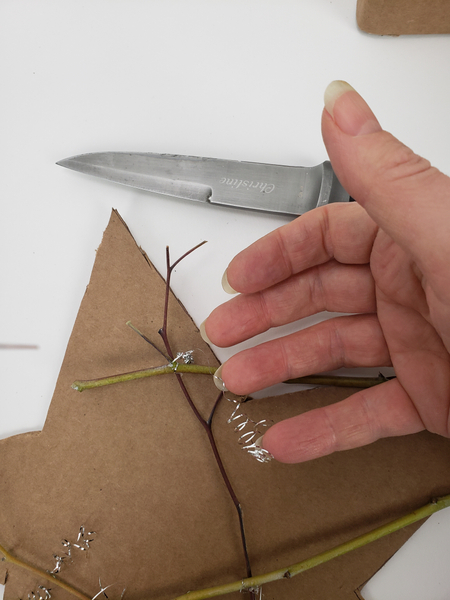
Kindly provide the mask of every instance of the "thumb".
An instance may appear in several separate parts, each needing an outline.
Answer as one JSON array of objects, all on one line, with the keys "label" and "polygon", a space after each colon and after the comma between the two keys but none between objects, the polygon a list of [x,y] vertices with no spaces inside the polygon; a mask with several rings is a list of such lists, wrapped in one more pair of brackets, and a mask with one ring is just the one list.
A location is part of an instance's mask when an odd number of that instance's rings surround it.
[{"label": "thumb", "polygon": [[325,108],[322,119],[322,131],[325,144],[336,174],[344,187],[355,200],[362,205],[376,223],[419,262],[438,259],[443,249],[448,249],[448,232],[447,225],[450,221],[450,179],[432,166],[390,134],[384,131],[372,111],[362,97],[347,82],[335,81],[329,85],[325,93]]}]

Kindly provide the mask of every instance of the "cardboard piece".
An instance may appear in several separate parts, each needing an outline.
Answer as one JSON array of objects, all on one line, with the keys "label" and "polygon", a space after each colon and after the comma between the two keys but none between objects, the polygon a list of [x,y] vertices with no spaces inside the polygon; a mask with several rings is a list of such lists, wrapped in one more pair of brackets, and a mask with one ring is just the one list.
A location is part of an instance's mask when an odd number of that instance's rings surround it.
[{"label": "cardboard piece", "polygon": [[448,0],[358,0],[356,13],[358,26],[365,32],[379,35],[432,34],[450,34],[450,5]]},{"label": "cardboard piece", "polygon": [[[60,576],[91,597],[99,592],[99,577],[102,585],[116,584],[106,592],[110,600],[118,600],[126,587],[125,599],[169,599],[187,591],[242,579],[245,571],[236,511],[228,496],[204,433],[171,374],[78,393],[69,387],[74,380],[108,375],[166,363],[158,353],[124,324],[129,320],[161,347],[158,331],[162,322],[165,283],[136,244],[119,215],[114,211],[95,260],[92,276],[75,323],[43,431],[15,436],[0,442],[0,544],[32,564],[50,570],[56,565],[52,555],[64,552],[61,540],[75,541],[81,525],[97,532],[88,553],[73,551],[73,562],[64,562]],[[260,464],[237,445],[237,435],[227,421],[234,406],[224,399],[215,414],[213,428],[223,463],[243,507],[248,546],[254,575],[295,563],[411,511],[450,489],[450,441],[427,433],[380,441],[368,447],[341,453],[300,465]],[[415,525],[296,577],[264,586],[264,598],[282,600],[304,597],[319,600],[355,600],[355,590],[375,573],[416,529]],[[351,390],[318,389],[245,403],[248,416],[278,420],[344,398]],[[170,300],[169,334],[176,351],[195,350],[199,364],[218,364],[182,305],[172,296]],[[43,583],[21,569],[0,561],[0,581],[7,578],[5,600],[23,598]],[[209,375],[183,375],[184,380],[201,413],[208,414],[218,394]],[[53,586],[52,599],[67,600],[68,594]],[[243,598],[238,592],[228,598]]]}]

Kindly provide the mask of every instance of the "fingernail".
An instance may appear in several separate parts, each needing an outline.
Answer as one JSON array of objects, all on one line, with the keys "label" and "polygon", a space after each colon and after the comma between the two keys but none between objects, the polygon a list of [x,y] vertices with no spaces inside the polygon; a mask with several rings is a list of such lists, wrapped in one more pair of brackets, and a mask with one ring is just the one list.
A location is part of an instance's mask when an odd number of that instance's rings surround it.
[{"label": "fingernail", "polygon": [[333,118],[335,122],[342,131],[348,135],[357,136],[376,132],[381,130],[381,126],[369,106],[350,84],[344,81],[334,81],[327,86],[324,96],[325,109]]},{"label": "fingernail", "polygon": [[231,287],[228,281],[227,270],[226,270],[223,275],[222,280],[222,286],[224,291],[229,294],[234,294],[239,293]]},{"label": "fingernail", "polygon": [[216,371],[213,376],[213,381],[216,386],[220,391],[224,392],[228,391],[223,381],[221,376],[222,372],[223,365],[221,365]]},{"label": "fingernail", "polygon": [[210,345],[212,344],[208,337],[206,333],[205,324],[206,320],[202,322],[199,328],[200,334],[202,338],[206,343]]},{"label": "fingernail", "polygon": [[340,97],[345,93],[351,91],[356,91],[351,85],[344,81],[337,80],[330,83],[327,87],[324,93],[324,102],[326,110],[334,117],[334,107],[336,100]]},{"label": "fingernail", "polygon": [[263,437],[265,436],[260,436],[254,443],[257,448],[263,448]]}]

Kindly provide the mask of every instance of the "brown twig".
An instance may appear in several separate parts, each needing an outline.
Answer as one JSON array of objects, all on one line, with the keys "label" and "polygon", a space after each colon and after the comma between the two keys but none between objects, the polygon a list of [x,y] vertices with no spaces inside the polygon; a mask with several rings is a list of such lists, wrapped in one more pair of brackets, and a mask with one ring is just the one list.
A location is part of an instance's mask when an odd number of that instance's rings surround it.
[{"label": "brown twig", "polygon": [[[238,514],[240,532],[246,567],[247,578],[252,576],[252,572],[248,552],[244,527],[242,508],[228,477],[219,453],[217,447],[212,430],[212,419],[216,408],[222,397],[222,392],[215,403],[210,416],[208,420],[203,419],[191,397],[180,375],[176,373],[177,380],[186,399],[195,416],[205,431],[218,467],[228,492]],[[171,265],[169,247],[166,248],[166,263],[167,273],[163,325],[159,332],[164,342],[167,353],[173,361],[174,357],[168,337],[168,308],[170,293],[170,289],[171,275],[175,267],[185,258],[204,243],[203,242],[190,250],[172,264]]]}]

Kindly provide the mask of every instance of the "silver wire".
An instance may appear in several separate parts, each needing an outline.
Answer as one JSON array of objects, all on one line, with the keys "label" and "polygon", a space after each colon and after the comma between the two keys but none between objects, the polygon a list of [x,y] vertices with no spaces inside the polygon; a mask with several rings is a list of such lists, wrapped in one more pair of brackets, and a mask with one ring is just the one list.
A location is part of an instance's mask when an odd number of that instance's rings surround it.
[{"label": "silver wire", "polygon": [[55,574],[59,574],[63,565],[68,559],[72,560],[72,549],[76,548],[81,551],[86,552],[90,548],[90,544],[95,540],[91,536],[95,535],[95,531],[86,532],[85,527],[82,525],[79,530],[76,542],[71,542],[66,539],[62,540],[61,543],[65,549],[65,555],[54,554],[53,557],[55,561],[55,567],[48,573]]},{"label": "silver wire", "polygon": [[266,463],[271,461],[273,457],[267,450],[256,444],[258,440],[263,434],[265,429],[271,426],[272,422],[268,420],[264,419],[257,421],[254,420],[245,413],[241,411],[241,406],[243,397],[237,398],[233,398],[225,395],[225,398],[235,406],[226,423],[234,425],[234,431],[240,434],[238,442],[242,447],[245,450],[259,462]]}]

